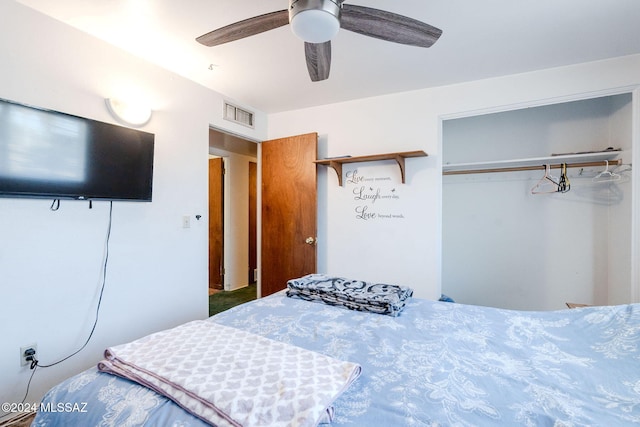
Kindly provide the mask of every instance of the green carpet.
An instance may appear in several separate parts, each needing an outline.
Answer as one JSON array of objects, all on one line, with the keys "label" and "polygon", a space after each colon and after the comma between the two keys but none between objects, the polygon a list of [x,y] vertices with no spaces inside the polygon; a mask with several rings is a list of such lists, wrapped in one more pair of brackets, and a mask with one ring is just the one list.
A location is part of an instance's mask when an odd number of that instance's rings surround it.
[{"label": "green carpet", "polygon": [[226,310],[237,305],[256,299],[256,284],[250,284],[252,285],[232,291],[223,291],[209,296],[209,314],[210,316]]}]

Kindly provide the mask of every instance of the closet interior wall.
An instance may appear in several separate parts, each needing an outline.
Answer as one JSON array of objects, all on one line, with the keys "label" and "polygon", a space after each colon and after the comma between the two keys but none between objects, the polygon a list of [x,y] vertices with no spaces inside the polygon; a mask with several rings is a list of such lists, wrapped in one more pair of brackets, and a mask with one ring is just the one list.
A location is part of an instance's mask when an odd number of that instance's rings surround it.
[{"label": "closet interior wall", "polygon": [[[548,310],[565,308],[567,302],[602,305],[631,302],[631,225],[632,213],[630,172],[623,173],[620,182],[600,184],[591,179],[605,167],[568,169],[571,189],[568,193],[532,194],[530,190],[545,173],[542,164],[539,171],[527,171],[443,176],[443,253],[442,292],[457,302],[523,310]],[[604,150],[610,147],[622,150],[618,157],[627,165],[631,162],[632,138],[632,94],[622,94],[443,121],[443,164],[449,164],[543,157],[554,154]]]}]

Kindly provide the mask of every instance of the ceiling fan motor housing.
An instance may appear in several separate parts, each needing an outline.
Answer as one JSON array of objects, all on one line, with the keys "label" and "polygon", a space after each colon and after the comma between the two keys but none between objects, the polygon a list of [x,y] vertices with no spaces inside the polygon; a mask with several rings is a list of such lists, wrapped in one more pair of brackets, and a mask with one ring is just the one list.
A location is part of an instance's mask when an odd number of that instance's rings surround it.
[{"label": "ceiling fan motor housing", "polygon": [[338,32],[340,28],[340,20],[341,10],[340,3],[336,0],[290,0],[289,15],[289,19],[293,33],[303,40],[310,43],[323,43],[332,39]]}]

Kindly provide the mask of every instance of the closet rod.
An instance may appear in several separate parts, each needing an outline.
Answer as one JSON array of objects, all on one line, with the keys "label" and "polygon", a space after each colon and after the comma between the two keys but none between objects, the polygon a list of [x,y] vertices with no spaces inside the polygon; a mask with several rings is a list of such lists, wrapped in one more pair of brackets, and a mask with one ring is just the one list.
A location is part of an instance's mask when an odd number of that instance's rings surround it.
[{"label": "closet rod", "polygon": [[[484,173],[507,172],[524,171],[545,169],[545,165],[539,165],[535,166],[523,166],[505,167],[497,168],[475,169],[443,171],[443,175],[452,175],[475,174]],[[622,163],[621,159],[613,159],[615,160],[589,162],[571,163],[566,163],[568,168],[605,166],[607,163],[611,166],[616,165],[621,165]],[[558,169],[561,168],[562,164],[554,164],[549,167]]]}]

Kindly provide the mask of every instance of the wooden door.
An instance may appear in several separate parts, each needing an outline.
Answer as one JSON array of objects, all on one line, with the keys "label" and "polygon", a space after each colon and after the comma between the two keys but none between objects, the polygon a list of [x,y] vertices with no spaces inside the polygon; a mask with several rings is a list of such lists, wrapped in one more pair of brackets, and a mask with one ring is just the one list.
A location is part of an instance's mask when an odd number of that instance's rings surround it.
[{"label": "wooden door", "polygon": [[209,288],[219,290],[224,288],[223,276],[224,230],[224,218],[223,214],[224,206],[224,181],[223,177],[224,171],[224,166],[222,158],[209,159]]},{"label": "wooden door", "polygon": [[262,297],[286,288],[287,280],[316,272],[317,201],[316,192],[316,171],[317,133],[301,135],[268,141],[261,143],[262,181],[261,292]]}]

